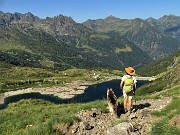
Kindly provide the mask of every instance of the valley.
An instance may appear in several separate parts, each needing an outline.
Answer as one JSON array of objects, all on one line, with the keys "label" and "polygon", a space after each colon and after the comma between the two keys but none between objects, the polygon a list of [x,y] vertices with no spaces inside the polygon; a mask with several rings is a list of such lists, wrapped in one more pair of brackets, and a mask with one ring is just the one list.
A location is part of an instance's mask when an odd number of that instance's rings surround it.
[{"label": "valley", "polygon": [[[84,134],[90,135],[93,133],[106,135],[110,135],[116,128],[119,133],[127,131],[128,135],[132,134],[136,135],[153,134],[153,135],[168,134],[178,135],[180,132],[179,122],[180,110],[179,102],[180,92],[180,56],[179,27],[180,17],[172,15],[165,15],[158,19],[151,18],[145,19],[138,18],[132,19],[121,19],[113,16],[109,16],[103,19],[89,20],[82,23],[77,23],[70,17],[59,15],[42,19],[30,13],[8,13],[0,12],[0,135],[12,135],[16,134],[31,135]],[[122,92],[119,86],[121,78],[125,73],[124,68],[130,66],[134,67],[136,71],[135,77],[138,81],[134,99],[133,99],[135,111],[129,115],[124,113]],[[107,89],[111,87],[118,99],[118,117],[114,117],[110,114],[107,102]],[[129,128],[125,130],[118,130],[125,125],[129,125]]]}]

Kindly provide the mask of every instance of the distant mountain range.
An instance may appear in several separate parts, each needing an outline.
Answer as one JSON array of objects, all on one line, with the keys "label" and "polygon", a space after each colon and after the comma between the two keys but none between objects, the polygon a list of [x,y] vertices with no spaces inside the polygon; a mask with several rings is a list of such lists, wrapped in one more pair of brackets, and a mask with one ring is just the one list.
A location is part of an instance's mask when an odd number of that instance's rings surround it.
[{"label": "distant mountain range", "polygon": [[132,42],[145,52],[152,58],[155,60],[163,58],[180,48],[180,16],[169,15],[169,16],[166,15],[158,19],[149,18],[145,20],[138,18],[130,20],[126,19],[120,19],[113,16],[110,16],[104,19],[91,20],[87,20],[87,21],[83,23],[87,27],[99,32],[103,32],[107,33],[108,32],[115,31],[125,36],[128,40]]},{"label": "distant mountain range", "polygon": [[23,14],[19,13],[6,13],[0,12],[0,61],[5,61],[12,64],[24,66],[51,68],[61,70],[68,68],[106,68],[121,69],[127,66],[139,66],[145,65],[153,61],[166,57],[180,49],[180,37],[179,35],[180,31],[179,27],[180,17],[171,15],[169,16],[164,16],[158,20],[151,18],[145,20],[139,19],[128,20],[126,19],[121,19],[111,16],[104,19],[92,20],[88,20],[81,24],[75,22],[72,18],[61,15],[50,18],[42,19],[30,13]]}]

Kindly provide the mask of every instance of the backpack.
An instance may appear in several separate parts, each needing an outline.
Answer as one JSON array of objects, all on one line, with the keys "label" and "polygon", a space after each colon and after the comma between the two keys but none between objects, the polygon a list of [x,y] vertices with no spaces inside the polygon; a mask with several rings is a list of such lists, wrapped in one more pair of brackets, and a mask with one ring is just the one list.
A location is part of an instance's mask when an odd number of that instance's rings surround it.
[{"label": "backpack", "polygon": [[131,92],[133,89],[133,78],[131,77],[129,78],[128,76],[124,81],[124,86],[126,94],[127,93]]}]

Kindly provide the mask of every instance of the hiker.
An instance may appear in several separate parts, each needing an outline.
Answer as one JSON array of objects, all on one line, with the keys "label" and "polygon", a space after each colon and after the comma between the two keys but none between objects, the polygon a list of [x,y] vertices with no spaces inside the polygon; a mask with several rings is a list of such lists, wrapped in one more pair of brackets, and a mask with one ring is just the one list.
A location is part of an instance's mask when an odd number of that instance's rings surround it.
[{"label": "hiker", "polygon": [[131,67],[126,67],[128,68],[125,68],[126,75],[123,76],[121,80],[120,87],[121,88],[123,92],[124,102],[124,109],[125,113],[127,112],[131,112],[132,110],[132,99],[135,93],[136,86],[136,82],[137,82],[135,77],[133,75],[135,74],[135,70]]}]

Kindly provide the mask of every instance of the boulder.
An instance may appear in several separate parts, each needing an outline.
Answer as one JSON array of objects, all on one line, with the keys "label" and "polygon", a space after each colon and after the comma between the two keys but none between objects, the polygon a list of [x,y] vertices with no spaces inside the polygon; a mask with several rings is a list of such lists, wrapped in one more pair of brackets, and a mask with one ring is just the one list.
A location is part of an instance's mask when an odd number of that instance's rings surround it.
[{"label": "boulder", "polygon": [[131,132],[134,132],[134,128],[132,124],[127,122],[122,122],[124,123],[121,123],[117,125],[116,125],[113,127],[109,127],[107,130],[107,135],[130,135]]}]

